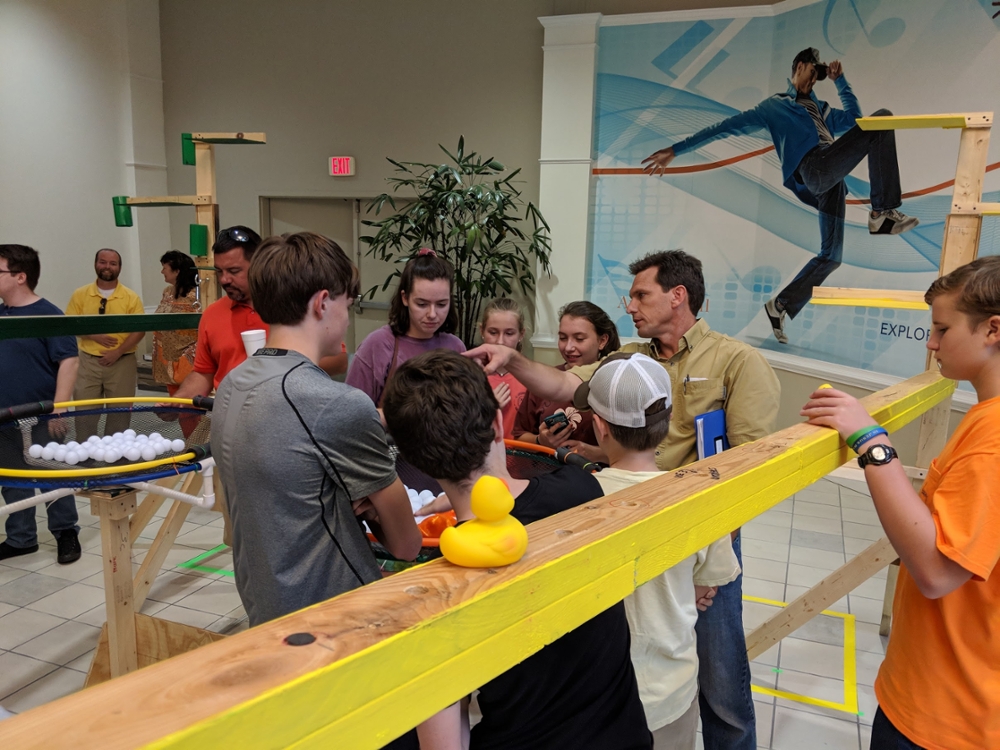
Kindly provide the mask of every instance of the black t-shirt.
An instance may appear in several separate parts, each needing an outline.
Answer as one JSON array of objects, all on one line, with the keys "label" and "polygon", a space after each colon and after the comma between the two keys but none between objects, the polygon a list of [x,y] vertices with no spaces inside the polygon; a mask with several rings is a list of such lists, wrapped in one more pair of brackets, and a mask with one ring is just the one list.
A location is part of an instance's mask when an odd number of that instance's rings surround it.
[{"label": "black t-shirt", "polygon": [[[480,688],[478,700],[484,719],[472,729],[471,747],[476,750],[492,748],[594,750],[652,749],[652,738],[647,726],[630,655],[630,636],[623,603],[619,602]],[[528,488],[517,497],[512,515],[526,524],[587,502],[604,494],[594,476],[568,465],[552,473],[531,479]]]}]

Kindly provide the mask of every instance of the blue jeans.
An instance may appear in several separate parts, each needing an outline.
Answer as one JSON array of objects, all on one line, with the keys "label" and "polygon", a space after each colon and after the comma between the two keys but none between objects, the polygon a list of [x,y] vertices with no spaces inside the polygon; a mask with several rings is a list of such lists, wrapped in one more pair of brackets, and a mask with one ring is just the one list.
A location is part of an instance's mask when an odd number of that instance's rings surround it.
[{"label": "blue jeans", "polygon": [[[868,158],[871,206],[876,212],[901,206],[901,190],[894,135],[894,131],[864,131],[856,126],[831,144],[814,148],[801,160],[797,171],[810,193],[816,197],[818,204],[821,245],[821,253],[808,262],[798,274],[777,296],[775,301],[794,319],[811,297],[813,287],[822,285],[828,276],[840,266],[843,254],[846,189],[844,179],[864,158]],[[891,111],[883,109],[875,112],[872,116],[889,116]]]},{"label": "blue jeans", "polygon": [[[734,581],[718,588],[713,605],[699,615],[696,627],[700,693],[699,700],[705,750],[755,750],[757,746],[755,716],[750,684],[750,672],[743,626],[742,574]],[[739,534],[733,542],[733,549],[742,567],[741,540]]]},{"label": "blue jeans", "polygon": [[923,750],[923,747],[918,745],[907,738],[894,726],[879,707],[873,721],[870,750]]},{"label": "blue jeans", "polygon": [[[7,516],[5,527],[9,546],[22,549],[37,545],[36,507],[30,507]],[[79,531],[78,520],[78,512],[74,496],[68,495],[48,504],[47,510],[49,531],[58,538],[60,532],[70,530]],[[3,500],[8,504],[33,497],[35,490],[4,487],[2,491]]]}]

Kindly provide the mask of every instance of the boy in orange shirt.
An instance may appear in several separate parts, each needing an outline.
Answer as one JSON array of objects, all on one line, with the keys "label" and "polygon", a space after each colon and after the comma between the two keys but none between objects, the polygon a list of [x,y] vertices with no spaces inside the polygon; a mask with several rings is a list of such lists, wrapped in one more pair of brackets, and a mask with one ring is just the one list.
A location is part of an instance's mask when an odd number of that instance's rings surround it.
[{"label": "boy in orange shirt", "polygon": [[1000,500],[1000,257],[980,258],[935,281],[924,296],[932,310],[932,332],[926,347],[935,353],[943,376],[972,382],[978,398],[931,467],[919,495],[914,492],[885,433],[853,397],[832,389],[817,390],[801,412],[813,424],[835,427],[859,456],[880,520],[902,563],[894,603],[894,629],[874,688],[880,705],[872,729],[871,749],[986,750],[1000,748]]}]

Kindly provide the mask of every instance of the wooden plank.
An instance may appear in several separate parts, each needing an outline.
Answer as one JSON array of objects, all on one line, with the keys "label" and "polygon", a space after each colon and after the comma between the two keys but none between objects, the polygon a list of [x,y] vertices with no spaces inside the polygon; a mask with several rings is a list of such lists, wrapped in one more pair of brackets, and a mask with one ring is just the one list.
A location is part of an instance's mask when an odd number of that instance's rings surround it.
[{"label": "wooden plank", "polygon": [[[226,638],[224,635],[187,625],[135,613],[135,619],[137,660],[138,670],[167,659]],[[110,680],[107,628],[106,623],[102,630],[85,686],[89,687]]]},{"label": "wooden plank", "polygon": [[887,637],[890,635],[891,627],[892,610],[900,566],[900,561],[897,559],[889,565],[887,573],[882,614],[879,631],[880,635]]},{"label": "wooden plank", "polygon": [[887,538],[883,537],[793,601],[746,636],[748,658],[752,661],[780,640],[796,630],[842,597],[848,594],[898,557]]},{"label": "wooden plank", "polygon": [[969,214],[988,215],[992,216],[996,215],[1000,215],[1000,203],[979,202],[979,203],[962,204],[958,203],[952,205],[951,213],[958,214]]},{"label": "wooden plank", "polygon": [[131,556],[131,544],[128,513],[124,512],[130,503],[132,513],[135,509],[135,497],[137,493],[133,490],[113,498],[91,497],[100,517],[103,560],[103,576],[106,600],[110,670],[110,674],[115,677],[137,670],[136,640],[132,591]]},{"label": "wooden plank", "polygon": [[[145,498],[140,502],[130,521],[130,535],[131,543],[134,545],[145,528],[165,501],[165,497],[153,494],[147,494]],[[158,484],[166,482],[173,484],[173,478],[165,478],[155,482]]]},{"label": "wooden plank", "polygon": [[867,117],[857,118],[856,123],[862,130],[888,130],[911,129],[944,128],[964,128],[987,129],[991,127],[993,119],[993,112],[980,112],[978,113],[961,113],[918,115],[897,115],[882,117]]},{"label": "wooden plank", "polygon": [[[847,461],[851,453],[833,430],[799,425],[529,526],[529,551],[520,562],[502,569],[461,569],[440,559],[139,672],[81,692],[0,723],[0,739],[15,747],[151,747],[262,746],[310,746],[376,748],[567,632],[585,617],[618,601],[638,585]],[[867,397],[863,402],[879,423],[894,431],[949,394],[955,385],[934,373],[926,373]],[[288,646],[284,638],[299,631],[313,634],[317,641],[305,647]],[[118,712],[113,723],[104,717],[109,704]]]},{"label": "wooden plank", "polygon": [[103,333],[197,329],[202,313],[155,313],[136,315],[112,315],[6,316],[0,317],[0,340],[23,338],[46,338],[59,335],[89,335]]},{"label": "wooden plank", "polygon": [[128,205],[143,207],[168,207],[182,205],[202,206],[206,205],[210,205],[213,201],[211,196],[203,194],[198,195],[176,196],[138,197],[129,197],[127,200]]},{"label": "wooden plank", "polygon": [[809,303],[822,305],[854,306],[907,309],[928,310],[928,305],[923,301],[924,292],[914,291],[875,289],[864,289],[817,286],[813,288],[813,295]]},{"label": "wooden plank", "polygon": [[[137,610],[141,608],[156,577],[159,573],[164,561],[180,530],[192,505],[179,501],[174,501],[155,538],[141,564],[132,583]],[[200,476],[200,473],[192,472],[189,477]]]},{"label": "wooden plank", "polygon": [[193,141],[209,144],[248,145],[255,145],[266,144],[266,134],[262,132],[247,133],[241,132],[233,132],[229,133],[192,133],[191,136]]},{"label": "wooden plank", "polygon": [[196,187],[197,193],[211,196],[211,204],[196,207],[196,223],[207,227],[208,235],[208,244],[207,255],[197,259],[201,281],[202,310],[219,299],[219,288],[215,269],[213,246],[219,230],[214,146],[203,138],[214,136],[224,136],[236,134],[216,134],[200,133],[191,137],[200,136],[202,140],[195,140],[195,157]]}]

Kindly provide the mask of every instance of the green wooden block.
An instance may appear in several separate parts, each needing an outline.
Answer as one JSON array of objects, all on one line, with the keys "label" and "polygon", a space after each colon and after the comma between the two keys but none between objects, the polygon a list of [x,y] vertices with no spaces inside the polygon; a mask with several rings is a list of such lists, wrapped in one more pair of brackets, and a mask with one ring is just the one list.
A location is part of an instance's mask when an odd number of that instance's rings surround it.
[{"label": "green wooden block", "polygon": [[127,204],[128,196],[115,196],[112,198],[114,210],[115,223],[117,227],[133,227],[133,222],[131,206]]},{"label": "green wooden block", "polygon": [[191,224],[189,227],[189,254],[194,257],[204,257],[208,255],[209,234],[207,226],[200,224]]},{"label": "green wooden block", "polygon": [[196,156],[195,145],[191,133],[181,133],[182,143],[182,164],[194,166],[196,163]]}]

